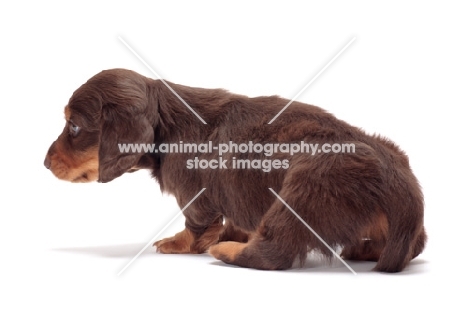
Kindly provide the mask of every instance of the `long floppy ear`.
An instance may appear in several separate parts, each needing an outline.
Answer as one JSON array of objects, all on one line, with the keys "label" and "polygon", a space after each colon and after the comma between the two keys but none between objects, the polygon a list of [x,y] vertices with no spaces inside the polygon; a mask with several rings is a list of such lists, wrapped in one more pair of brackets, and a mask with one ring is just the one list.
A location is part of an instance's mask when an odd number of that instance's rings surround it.
[{"label": "long floppy ear", "polygon": [[154,143],[154,130],[144,111],[137,109],[131,105],[127,106],[108,104],[102,107],[102,112],[101,121],[102,127],[101,132],[99,154],[99,182],[108,182],[122,175],[136,165],[141,156],[145,153],[144,150],[120,150],[125,144],[132,144],[137,147],[141,144],[150,144]]}]

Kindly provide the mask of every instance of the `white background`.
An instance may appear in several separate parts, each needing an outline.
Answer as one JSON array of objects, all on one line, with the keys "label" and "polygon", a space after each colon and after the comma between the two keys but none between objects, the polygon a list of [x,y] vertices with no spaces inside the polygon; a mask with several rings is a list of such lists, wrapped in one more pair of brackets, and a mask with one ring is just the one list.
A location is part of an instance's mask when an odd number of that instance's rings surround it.
[{"label": "white background", "polygon": [[[330,1],[326,4],[278,3],[274,2],[222,4],[211,2],[190,3],[162,1],[100,4],[83,2],[50,4],[30,1],[30,3],[2,4],[0,10],[0,35],[1,100],[0,127],[2,176],[0,222],[1,255],[0,276],[1,293],[0,309],[94,310],[199,309],[308,309],[405,310],[432,307],[456,310],[467,309],[462,290],[466,280],[466,151],[466,115],[468,75],[467,9],[457,2],[444,1],[442,6],[425,2],[393,1],[386,6],[375,2]],[[119,67],[131,69],[148,76],[154,77],[118,40],[119,35],[128,41],[163,78],[176,83],[207,88],[219,87],[250,96],[275,94],[291,98],[354,36],[356,41],[297,100],[320,106],[370,133],[379,133],[392,139],[406,151],[424,190],[426,203],[426,225],[430,239],[425,252],[402,273],[391,275],[372,272],[373,263],[349,263],[359,275],[354,276],[337,261],[329,266],[312,255],[305,268],[281,272],[266,272],[227,266],[206,255],[162,255],[149,248],[119,277],[118,272],[179,210],[172,197],[163,196],[147,172],[128,174],[108,184],[72,184],[57,180],[43,165],[45,152],[64,127],[63,108],[74,90],[100,70]],[[160,236],[169,236],[182,229],[184,220],[180,218]]]}]

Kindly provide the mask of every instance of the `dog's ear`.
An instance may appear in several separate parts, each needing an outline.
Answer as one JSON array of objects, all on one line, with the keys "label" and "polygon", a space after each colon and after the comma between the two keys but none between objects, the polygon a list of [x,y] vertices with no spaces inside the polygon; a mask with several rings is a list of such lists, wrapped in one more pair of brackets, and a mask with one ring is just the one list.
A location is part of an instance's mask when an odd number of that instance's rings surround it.
[{"label": "dog's ear", "polygon": [[137,164],[141,156],[145,153],[144,150],[133,150],[130,148],[125,150],[124,146],[134,145],[137,147],[142,144],[150,144],[154,143],[154,130],[143,109],[131,105],[122,105],[106,104],[101,111],[101,132],[99,152],[99,182],[108,182],[120,176]]}]

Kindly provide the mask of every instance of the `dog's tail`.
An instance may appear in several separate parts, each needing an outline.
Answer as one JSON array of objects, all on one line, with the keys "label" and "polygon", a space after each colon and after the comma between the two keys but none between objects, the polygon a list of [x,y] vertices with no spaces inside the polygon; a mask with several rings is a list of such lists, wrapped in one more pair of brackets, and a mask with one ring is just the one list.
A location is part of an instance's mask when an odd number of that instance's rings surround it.
[{"label": "dog's tail", "polygon": [[376,265],[375,270],[385,272],[399,272],[407,265],[410,260],[417,256],[423,251],[427,238],[423,224],[424,205],[423,198],[418,182],[409,169],[397,178],[396,187],[392,191],[393,196],[389,206],[385,209],[387,214],[388,222],[388,232],[386,244]]},{"label": "dog's tail", "polygon": [[412,259],[416,257],[420,254],[421,254],[424,249],[427,239],[427,235],[425,231],[424,226],[421,231],[417,237],[413,247]]}]

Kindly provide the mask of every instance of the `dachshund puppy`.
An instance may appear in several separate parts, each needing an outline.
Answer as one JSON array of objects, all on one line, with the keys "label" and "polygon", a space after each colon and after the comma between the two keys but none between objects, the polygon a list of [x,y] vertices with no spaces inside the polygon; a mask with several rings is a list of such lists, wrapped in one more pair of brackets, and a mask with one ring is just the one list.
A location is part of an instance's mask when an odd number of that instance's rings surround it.
[{"label": "dachshund puppy", "polygon": [[[184,208],[198,193],[205,189],[183,212],[186,219],[184,230],[174,236],[154,243],[160,253],[202,253],[207,251],[216,258],[232,265],[269,270],[290,268],[297,258],[303,264],[309,251],[316,250],[331,258],[331,249],[341,249],[343,259],[377,261],[375,271],[398,272],[423,251],[427,239],[423,225],[424,204],[421,189],[411,170],[407,156],[393,142],[378,136],[371,136],[315,106],[294,102],[273,122],[268,123],[290,101],[276,96],[251,98],[230,93],[224,90],[195,88],[169,83],[170,89],[160,80],[152,80],[129,70],[115,69],[104,71],[94,76],[74,92],[65,109],[66,127],[49,149],[44,164],[58,178],[73,182],[109,182],[125,173],[149,168],[163,191],[175,196],[179,205]],[[168,147],[182,147],[186,142],[194,148],[187,151],[161,152]],[[124,144],[144,145],[155,149],[121,150]],[[353,146],[352,152],[329,152],[339,146]],[[211,152],[193,147],[212,144]],[[231,147],[221,154],[219,146]],[[178,96],[194,110],[188,109]],[[301,220],[316,232],[316,236]]]}]

